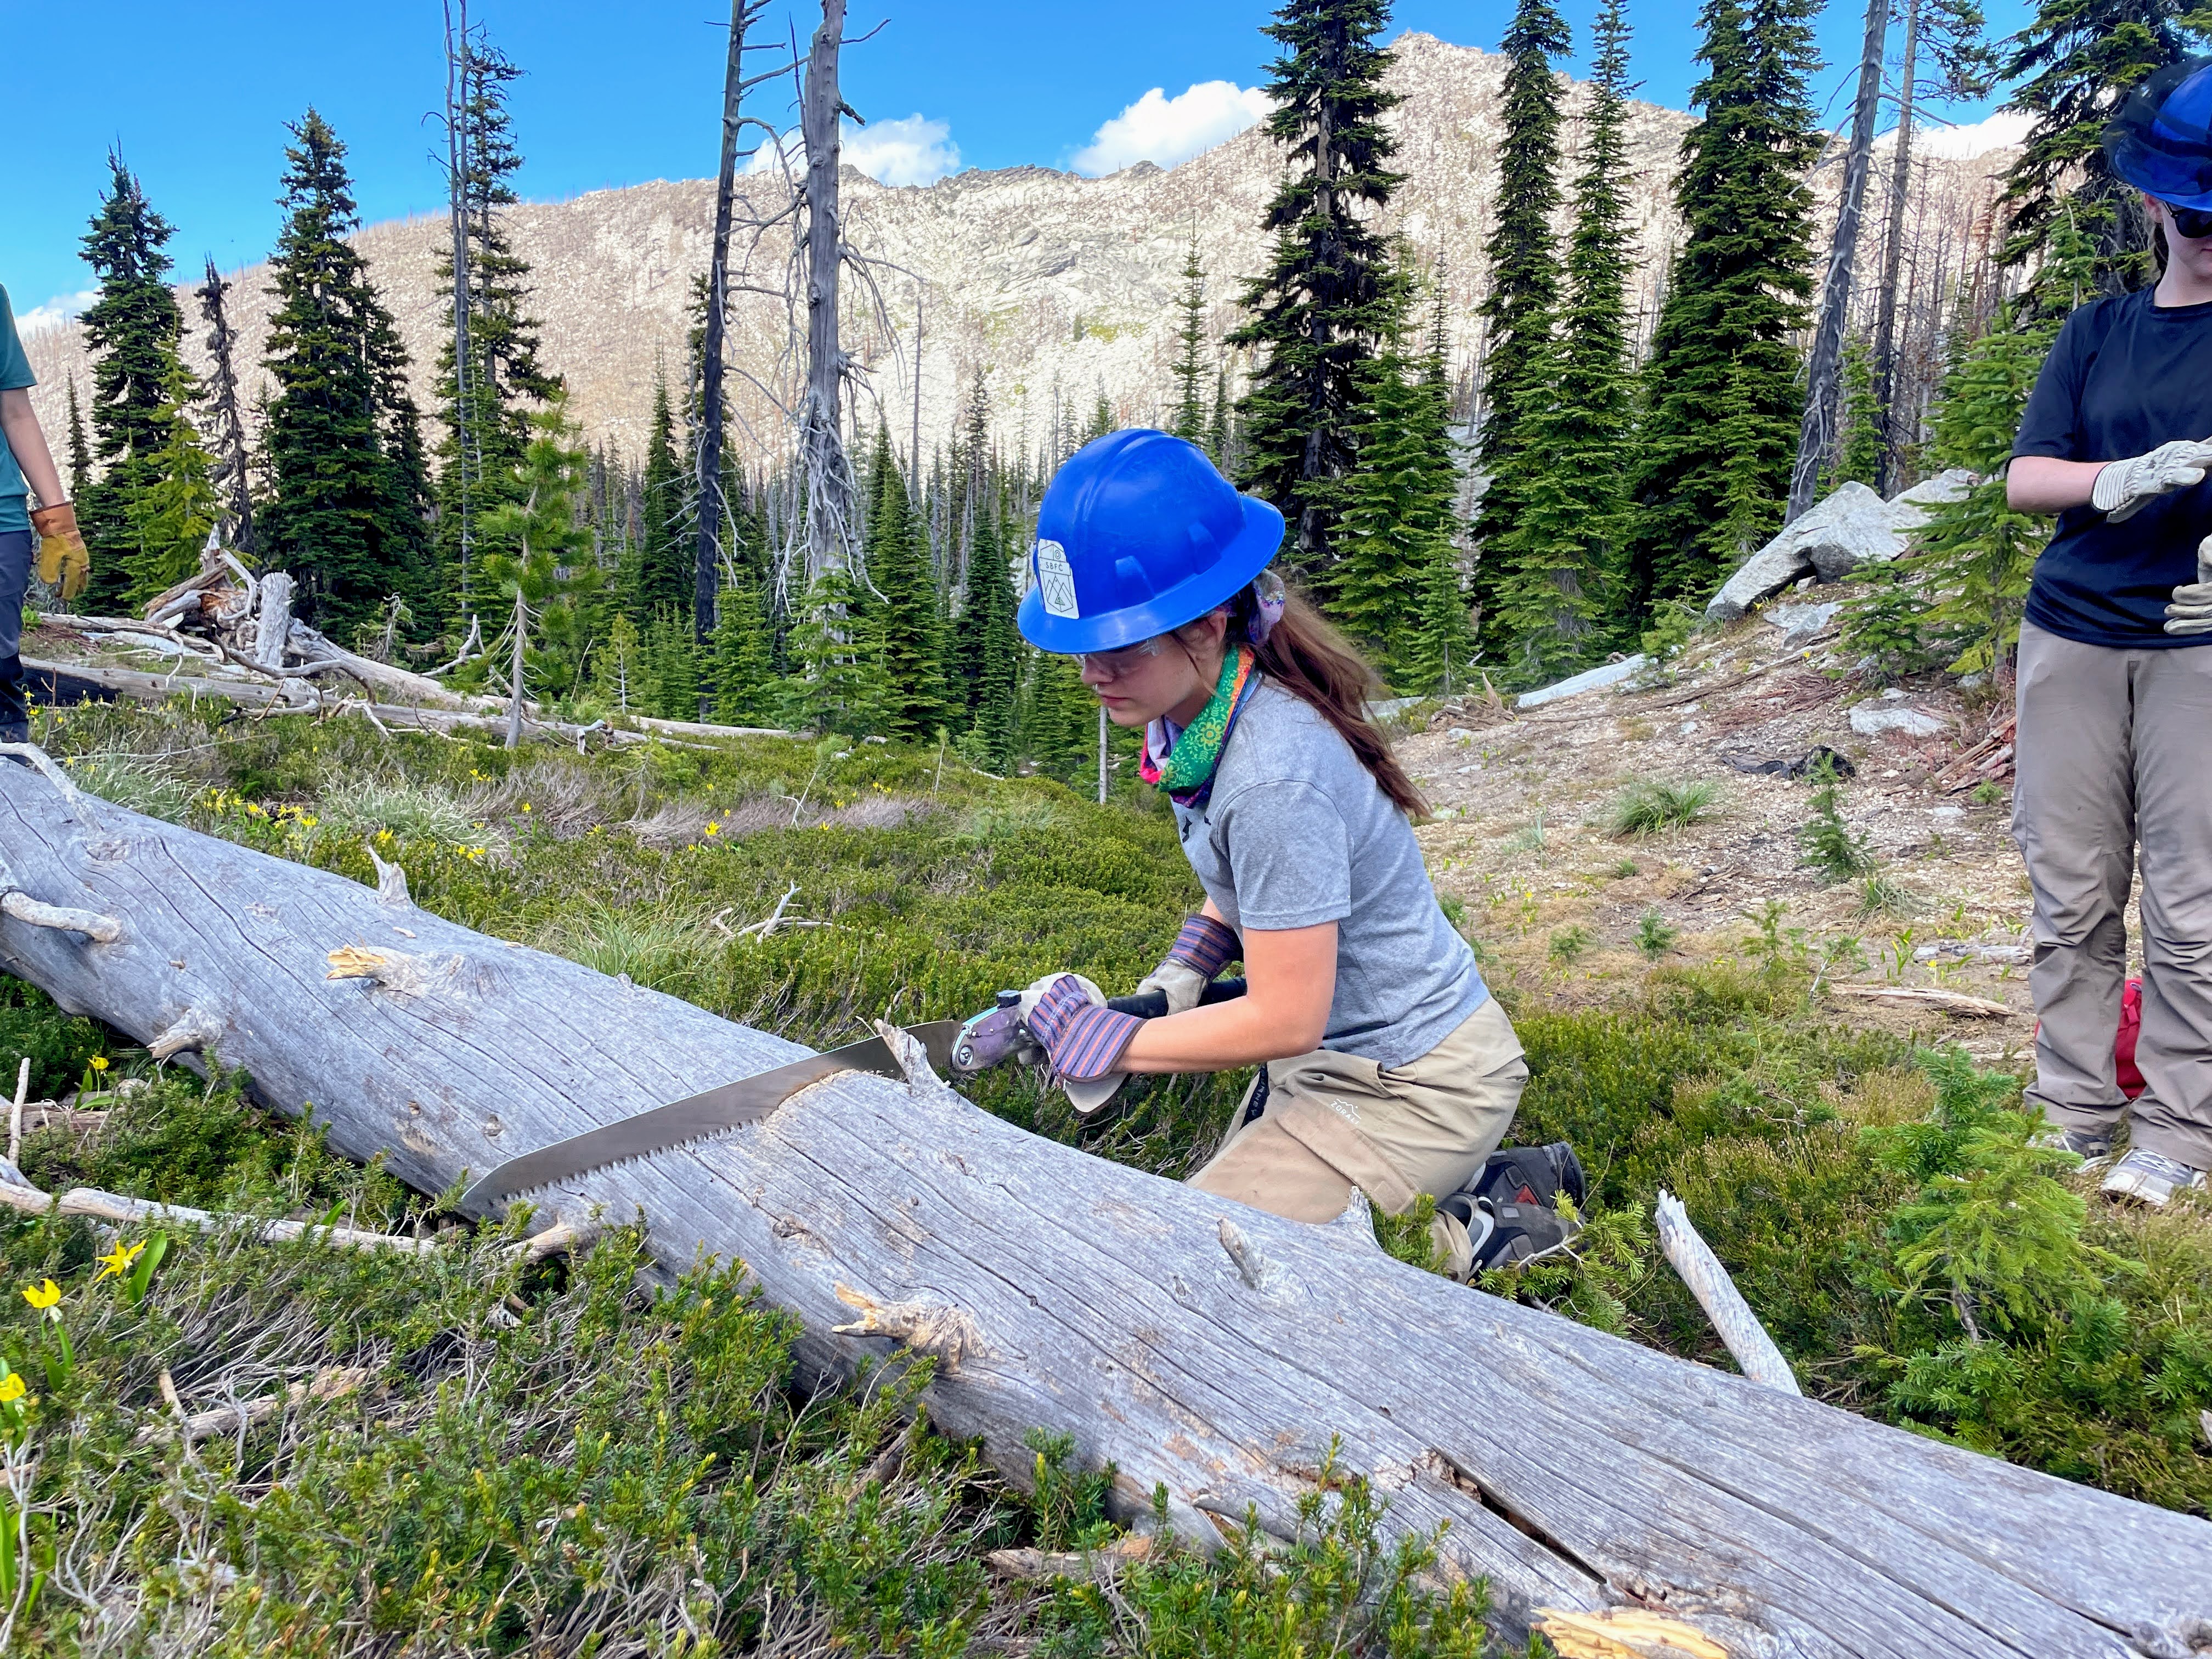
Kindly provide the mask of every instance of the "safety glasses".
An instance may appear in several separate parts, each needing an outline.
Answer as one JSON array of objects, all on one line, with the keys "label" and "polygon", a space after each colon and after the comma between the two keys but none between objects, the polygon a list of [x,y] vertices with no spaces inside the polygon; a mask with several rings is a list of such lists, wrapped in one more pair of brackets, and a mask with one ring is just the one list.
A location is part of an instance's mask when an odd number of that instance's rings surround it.
[{"label": "safety glasses", "polygon": [[2178,235],[2185,240],[2196,240],[2212,234],[2212,210],[2182,207],[2171,203],[2165,204],[2173,229]]},{"label": "safety glasses", "polygon": [[1155,637],[1129,647],[1110,651],[1073,653],[1081,669],[1096,671],[1110,678],[1118,678],[1136,669],[1143,659],[1158,655],[1161,649],[1160,639]]}]

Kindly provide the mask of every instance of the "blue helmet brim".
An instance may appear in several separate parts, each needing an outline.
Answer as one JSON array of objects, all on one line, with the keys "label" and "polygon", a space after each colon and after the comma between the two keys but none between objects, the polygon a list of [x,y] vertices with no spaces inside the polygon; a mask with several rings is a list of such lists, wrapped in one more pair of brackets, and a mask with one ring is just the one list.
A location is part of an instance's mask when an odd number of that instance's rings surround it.
[{"label": "blue helmet brim", "polygon": [[[1016,617],[1020,633],[1030,644],[1045,652],[1060,654],[1119,649],[1161,635],[1194,621],[1229,601],[1273,560],[1282,545],[1286,525],[1282,514],[1267,501],[1243,495],[1242,528],[1212,566],[1165,590],[1142,605],[1126,607],[1092,617],[1066,617],[1047,611],[1036,584],[1033,567]],[[1026,559],[1033,565],[1033,550]]]}]

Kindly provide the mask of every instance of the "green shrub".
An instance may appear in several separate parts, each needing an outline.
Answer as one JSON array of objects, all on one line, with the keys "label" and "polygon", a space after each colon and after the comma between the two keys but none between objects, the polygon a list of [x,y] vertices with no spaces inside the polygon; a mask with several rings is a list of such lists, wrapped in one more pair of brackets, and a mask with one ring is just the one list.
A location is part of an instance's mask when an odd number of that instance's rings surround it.
[{"label": "green shrub", "polygon": [[1553,932],[1547,942],[1547,954],[1551,960],[1564,966],[1570,965],[1583,957],[1595,942],[1595,937],[1586,927],[1577,924]]},{"label": "green shrub", "polygon": [[1678,931],[1666,921],[1656,908],[1646,909],[1639,919],[1634,937],[1636,946],[1648,959],[1656,963],[1671,950],[1678,936]]},{"label": "green shrub", "polygon": [[1606,822],[1607,833],[1616,838],[1643,838],[1691,824],[1708,817],[1719,794],[1718,786],[1708,781],[1677,781],[1644,780],[1630,784],[1618,794],[1608,809]]}]

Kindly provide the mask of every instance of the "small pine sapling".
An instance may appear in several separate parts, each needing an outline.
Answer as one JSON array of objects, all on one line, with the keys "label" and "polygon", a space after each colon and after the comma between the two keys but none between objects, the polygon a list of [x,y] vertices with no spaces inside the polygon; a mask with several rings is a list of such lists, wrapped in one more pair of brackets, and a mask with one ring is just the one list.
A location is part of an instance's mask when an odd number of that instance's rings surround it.
[{"label": "small pine sapling", "polygon": [[1639,919],[1634,935],[1634,941],[1640,952],[1650,961],[1656,963],[1671,951],[1678,937],[1678,930],[1666,921],[1659,911],[1655,908],[1646,910]]}]

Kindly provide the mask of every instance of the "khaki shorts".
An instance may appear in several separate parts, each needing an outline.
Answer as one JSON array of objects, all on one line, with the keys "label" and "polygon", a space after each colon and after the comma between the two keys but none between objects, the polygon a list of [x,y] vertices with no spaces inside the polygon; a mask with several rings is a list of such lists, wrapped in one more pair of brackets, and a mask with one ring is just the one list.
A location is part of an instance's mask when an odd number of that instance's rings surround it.
[{"label": "khaki shorts", "polygon": [[[1493,996],[1430,1051],[1406,1066],[1384,1069],[1370,1060],[1324,1049],[1269,1063],[1264,1114],[1248,1124],[1242,1103],[1220,1149],[1188,1184],[1294,1220],[1324,1224],[1344,1213],[1355,1187],[1386,1214],[1403,1214],[1425,1194],[1438,1199],[1457,1191],[1476,1175],[1508,1133],[1528,1076],[1527,1061],[1509,1019]],[[1465,1230],[1454,1218],[1439,1216],[1431,1238],[1458,1279],[1470,1272],[1473,1255]]]}]

